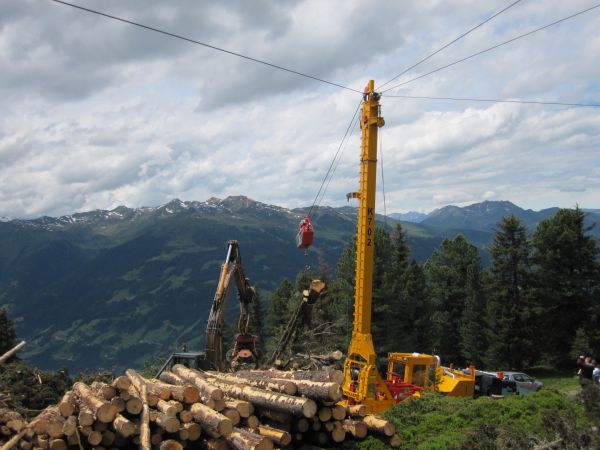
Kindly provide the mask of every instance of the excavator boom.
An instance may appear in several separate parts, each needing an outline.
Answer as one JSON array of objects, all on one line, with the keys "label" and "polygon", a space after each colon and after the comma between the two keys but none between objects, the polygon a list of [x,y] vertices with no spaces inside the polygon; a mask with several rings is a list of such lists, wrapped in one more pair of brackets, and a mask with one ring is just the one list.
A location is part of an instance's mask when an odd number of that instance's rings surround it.
[{"label": "excavator boom", "polygon": [[232,277],[235,281],[240,302],[240,315],[238,323],[238,333],[236,337],[236,344],[232,354],[232,368],[239,359],[251,360],[256,365],[258,358],[256,349],[259,337],[248,334],[248,330],[250,318],[250,304],[256,300],[256,289],[250,285],[250,281],[245,277],[238,242],[232,239],[228,244],[227,255],[222,265],[216,292],[214,297],[205,331],[205,352],[188,352],[186,347],[180,352],[172,353],[157,374],[156,379],[164,371],[176,364],[182,364],[188,367],[203,370],[223,370],[224,353],[223,344],[223,330],[226,307]]},{"label": "excavator boom", "polygon": [[[240,302],[240,315],[238,323],[238,336],[247,335],[250,317],[249,306],[256,296],[256,292],[246,277],[243,268],[238,241],[230,240],[228,244],[227,256],[221,267],[221,271],[217,288],[213,301],[206,328],[205,352],[206,358],[216,370],[222,370],[224,358],[223,343],[223,330],[226,305],[232,277],[235,281]],[[249,351],[254,355],[254,349]]]}]

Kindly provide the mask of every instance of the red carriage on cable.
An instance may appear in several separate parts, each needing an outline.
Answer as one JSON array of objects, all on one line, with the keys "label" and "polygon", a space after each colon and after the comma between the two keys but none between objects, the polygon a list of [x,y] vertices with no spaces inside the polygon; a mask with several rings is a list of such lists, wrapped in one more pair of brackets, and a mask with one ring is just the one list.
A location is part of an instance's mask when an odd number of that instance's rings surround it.
[{"label": "red carriage on cable", "polygon": [[298,248],[307,250],[311,245],[313,241],[314,237],[314,229],[309,216],[307,214],[300,223],[300,228],[296,236],[296,244]]}]

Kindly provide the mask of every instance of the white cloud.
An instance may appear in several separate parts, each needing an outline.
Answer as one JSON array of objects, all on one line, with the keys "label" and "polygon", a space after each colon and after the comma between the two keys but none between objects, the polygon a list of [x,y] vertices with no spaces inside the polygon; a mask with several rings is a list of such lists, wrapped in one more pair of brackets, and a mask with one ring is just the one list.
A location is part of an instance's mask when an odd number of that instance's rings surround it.
[{"label": "white cloud", "polygon": [[[0,107],[0,216],[29,217],[127,205],[157,205],[177,196],[188,201],[241,193],[262,201],[293,207],[311,203],[360,98],[355,94],[50,2],[7,0],[0,7]],[[422,211],[452,203],[460,204],[488,199],[509,199],[525,207],[571,206],[600,207],[600,169],[597,155],[600,144],[600,110],[593,109],[415,100],[383,97],[382,104],[386,125],[382,130],[388,212],[412,209]],[[230,2],[223,4],[189,1],[168,4],[154,0],[142,4],[92,0],[83,5],[171,31],[361,89],[370,76],[380,83],[505,6],[505,2],[458,1],[437,3],[351,2]],[[403,87],[400,94],[471,97],[502,97],[600,103],[597,81],[600,70],[593,57],[600,52],[599,12],[593,12]],[[397,81],[406,80],[468,54],[589,6],[587,1],[523,2]],[[345,204],[345,194],[357,188],[359,139],[355,130],[325,197],[324,204]]]}]

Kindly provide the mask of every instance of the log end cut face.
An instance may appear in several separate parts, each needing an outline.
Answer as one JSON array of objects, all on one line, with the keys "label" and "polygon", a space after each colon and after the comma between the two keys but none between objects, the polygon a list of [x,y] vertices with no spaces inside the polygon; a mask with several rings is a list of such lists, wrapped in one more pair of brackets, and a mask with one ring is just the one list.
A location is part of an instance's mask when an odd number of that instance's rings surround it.
[{"label": "log end cut face", "polygon": [[302,412],[303,416],[307,418],[311,418],[314,417],[317,412],[318,407],[317,406],[316,402],[310,399],[309,398],[302,406]]}]

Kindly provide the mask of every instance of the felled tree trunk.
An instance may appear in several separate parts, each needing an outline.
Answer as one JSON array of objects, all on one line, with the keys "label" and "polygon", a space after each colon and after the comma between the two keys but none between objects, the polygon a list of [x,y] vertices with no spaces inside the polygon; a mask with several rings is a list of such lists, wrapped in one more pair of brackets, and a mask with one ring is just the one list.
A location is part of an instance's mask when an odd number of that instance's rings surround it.
[{"label": "felled tree trunk", "polygon": [[341,421],[345,419],[347,414],[346,413],[346,408],[340,405],[336,405],[332,407],[332,415],[333,419],[337,421]]},{"label": "felled tree trunk", "polygon": [[26,430],[22,430],[22,431],[14,436],[10,439],[3,445],[0,448],[0,450],[10,450],[14,448],[18,443],[21,438],[26,434]]},{"label": "felled tree trunk", "polygon": [[230,446],[238,450],[273,450],[274,447],[272,441],[262,436],[243,429],[235,428],[229,436],[225,437]]},{"label": "felled tree trunk", "polygon": [[65,419],[60,413],[57,407],[49,406],[45,410],[41,412],[38,418],[46,422],[46,433],[52,438],[59,438],[63,436],[63,426]]},{"label": "felled tree trunk", "polygon": [[343,420],[342,425],[343,429],[354,437],[358,439],[362,439],[366,437],[368,432],[367,426],[364,422],[355,420]]},{"label": "felled tree trunk", "polygon": [[111,385],[115,388],[121,391],[127,391],[130,386],[131,386],[131,382],[127,376],[121,375],[123,376],[119,376],[114,379]]},{"label": "felled tree trunk", "polygon": [[117,433],[124,437],[128,437],[135,434],[137,428],[134,423],[129,420],[120,414],[118,414],[113,422],[113,426]]},{"label": "felled tree trunk", "polygon": [[191,406],[190,410],[193,415],[195,420],[199,423],[206,429],[221,436],[226,436],[232,432],[233,425],[230,419],[201,403],[196,403]]},{"label": "felled tree trunk", "polygon": [[174,440],[170,439],[167,440],[163,441],[162,441],[160,445],[160,450],[183,450],[183,446],[178,442]]},{"label": "felled tree trunk", "polygon": [[274,379],[264,379],[250,378],[214,372],[210,372],[206,374],[210,377],[216,378],[220,380],[237,384],[243,383],[252,386],[275,392],[283,393],[289,395],[295,395],[298,390],[296,384],[290,381]]},{"label": "felled tree trunk", "polygon": [[[275,411],[268,409],[259,409],[259,415],[263,418],[284,424],[292,422],[291,414],[284,412],[279,411]],[[300,422],[306,419],[300,419],[299,422]]]},{"label": "felled tree trunk", "polygon": [[331,432],[330,431],[332,440],[336,443],[340,443],[344,441],[346,436],[346,432],[340,422],[335,422],[334,424],[334,428]]},{"label": "felled tree trunk", "polygon": [[240,423],[241,419],[239,413],[236,409],[226,408],[220,413],[222,414],[231,420],[232,424],[234,427],[238,425]]},{"label": "felled tree trunk", "polygon": [[259,407],[285,412],[302,417],[313,417],[317,411],[317,405],[313,400],[306,398],[295,397],[284,394],[276,393],[245,385],[239,385],[229,384],[213,379],[215,384],[230,397],[232,397],[250,402]]},{"label": "felled tree trunk", "polygon": [[87,406],[83,405],[79,405],[78,422],[80,426],[90,426],[93,424],[94,420],[94,416],[92,412]]},{"label": "felled tree trunk", "polygon": [[336,402],[340,400],[342,395],[340,385],[334,382],[319,382],[307,380],[294,380],[294,383],[297,387],[298,393],[316,400]]},{"label": "felled tree trunk", "polygon": [[194,442],[192,441],[197,441],[201,436],[202,432],[202,428],[201,427],[198,423],[194,423],[190,422],[183,425],[183,428],[187,430],[188,432],[188,440]]},{"label": "felled tree trunk", "polygon": [[23,340],[18,344],[8,351],[7,352],[0,356],[0,364],[4,363],[13,356],[19,351],[26,345],[26,341]]},{"label": "felled tree trunk", "polygon": [[165,414],[166,416],[171,417],[176,417],[178,412],[177,407],[174,405],[164,400],[160,399],[159,400],[156,406],[158,410]]},{"label": "felled tree trunk", "polygon": [[156,419],[156,423],[166,431],[169,433],[174,433],[179,430],[180,424],[179,420],[174,417],[170,417],[165,414],[161,412],[157,414]]},{"label": "felled tree trunk", "polygon": [[248,402],[243,400],[225,399],[225,404],[226,408],[234,409],[237,410],[241,418],[246,418],[250,416],[254,412],[254,408],[252,404]]},{"label": "felled tree trunk", "polygon": [[116,389],[110,385],[105,383],[97,382],[93,382],[90,387],[92,391],[95,395],[104,400],[109,401],[116,396]]},{"label": "felled tree trunk", "polygon": [[139,376],[133,369],[128,369],[126,373],[131,382],[138,392],[143,405],[140,418],[139,431],[139,444],[140,450],[151,450],[151,439],[149,421],[149,410],[147,398],[147,388],[141,376]]},{"label": "felled tree trunk", "polygon": [[146,383],[147,389],[148,394],[156,395],[160,399],[165,400],[169,400],[171,396],[170,387],[163,382],[156,380],[151,380],[143,378],[141,379]]},{"label": "felled tree trunk", "polygon": [[95,415],[96,419],[105,423],[109,423],[113,421],[117,413],[116,408],[109,403],[97,397],[92,393],[91,389],[81,382],[76,382],[73,387],[73,390],[80,400],[83,403],[90,408]]},{"label": "felled tree trunk", "polygon": [[174,399],[187,404],[192,404],[198,402],[200,398],[199,389],[172,372],[163,372],[160,377],[162,381],[169,384],[171,395]]},{"label": "felled tree trunk", "polygon": [[350,416],[364,416],[368,414],[368,410],[366,406],[364,405],[351,405],[346,407],[347,414]]},{"label": "felled tree trunk", "polygon": [[208,397],[216,401],[224,399],[222,390],[212,385],[206,381],[205,377],[200,374],[199,372],[181,365],[176,365],[172,368],[172,372],[189,382],[195,385],[203,393]]},{"label": "felled tree trunk", "polygon": [[272,442],[278,446],[287,446],[291,444],[292,438],[290,433],[286,431],[281,430],[268,426],[264,425],[260,425],[257,429],[258,434],[265,437],[269,438]]},{"label": "felled tree trunk", "polygon": [[68,417],[74,414],[75,408],[75,400],[74,395],[72,391],[67,391],[63,396],[61,400],[58,405],[59,411],[63,417]]},{"label": "felled tree trunk", "polygon": [[304,380],[326,382],[330,381],[342,384],[344,380],[343,372],[333,369],[326,369],[315,371],[304,370],[292,371],[270,370],[248,370],[238,371],[237,374],[241,376],[258,378],[262,378],[266,377],[283,379]]},{"label": "felled tree trunk", "polygon": [[[141,398],[139,393],[134,386],[130,386],[128,390],[127,400],[125,402],[125,409],[128,414],[134,415],[138,415],[142,412],[144,403]],[[156,406],[158,399],[156,396],[152,396],[154,401],[152,406]],[[150,402],[148,402],[148,394],[145,402],[150,406]]]},{"label": "felled tree trunk", "polygon": [[368,415],[364,417],[363,421],[367,426],[369,430],[382,434],[386,436],[393,436],[395,433],[395,428],[394,424],[380,417],[373,415]]}]

